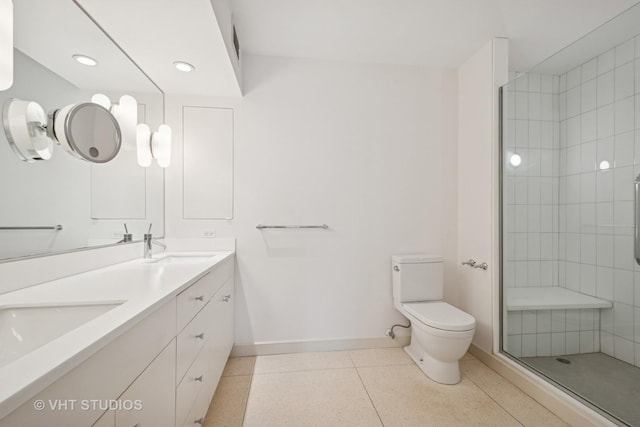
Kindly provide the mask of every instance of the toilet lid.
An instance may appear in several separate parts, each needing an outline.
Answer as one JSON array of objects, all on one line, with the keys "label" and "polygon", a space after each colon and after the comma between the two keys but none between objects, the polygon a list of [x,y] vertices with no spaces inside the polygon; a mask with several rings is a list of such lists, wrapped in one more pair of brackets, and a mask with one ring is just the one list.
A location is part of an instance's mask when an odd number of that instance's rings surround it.
[{"label": "toilet lid", "polygon": [[473,329],[475,326],[475,321],[474,317],[455,307],[443,302],[421,302],[419,303],[408,303],[403,305],[406,311],[415,317],[424,324],[437,329],[453,331],[464,331]]}]

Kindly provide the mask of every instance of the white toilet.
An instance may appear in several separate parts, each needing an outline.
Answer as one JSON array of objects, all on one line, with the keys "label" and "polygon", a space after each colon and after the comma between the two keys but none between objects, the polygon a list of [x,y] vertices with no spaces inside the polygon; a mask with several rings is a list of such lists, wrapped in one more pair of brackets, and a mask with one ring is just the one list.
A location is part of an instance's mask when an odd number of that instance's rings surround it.
[{"label": "white toilet", "polygon": [[413,255],[392,255],[393,287],[394,306],[411,321],[411,344],[404,349],[425,374],[435,381],[445,384],[455,384],[460,381],[459,360],[469,348],[475,331],[475,319],[467,313],[442,301],[443,297],[443,259],[439,256],[420,254]]}]

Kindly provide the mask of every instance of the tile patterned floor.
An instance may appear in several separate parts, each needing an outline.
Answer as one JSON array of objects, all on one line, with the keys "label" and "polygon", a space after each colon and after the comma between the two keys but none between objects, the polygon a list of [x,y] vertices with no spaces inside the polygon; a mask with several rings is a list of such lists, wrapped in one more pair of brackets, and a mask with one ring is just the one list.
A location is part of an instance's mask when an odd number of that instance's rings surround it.
[{"label": "tile patterned floor", "polygon": [[401,348],[350,351],[290,354],[229,359],[205,420],[205,427],[260,426],[312,426],[351,427],[396,426],[400,427],[421,426],[567,426],[564,422],[471,355],[466,355],[461,362],[462,380],[457,386],[442,385],[432,381],[424,375]]}]

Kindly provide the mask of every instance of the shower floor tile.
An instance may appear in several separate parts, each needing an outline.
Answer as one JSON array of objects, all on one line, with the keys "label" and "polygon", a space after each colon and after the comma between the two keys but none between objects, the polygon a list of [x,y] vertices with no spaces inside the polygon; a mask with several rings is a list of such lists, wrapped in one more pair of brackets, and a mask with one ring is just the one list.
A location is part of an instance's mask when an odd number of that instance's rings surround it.
[{"label": "shower floor tile", "polygon": [[615,415],[629,425],[640,425],[640,409],[638,398],[640,394],[640,369],[603,353],[588,353],[560,357],[571,362],[567,364],[557,361],[555,357],[528,357],[521,360],[570,389],[587,400]]}]

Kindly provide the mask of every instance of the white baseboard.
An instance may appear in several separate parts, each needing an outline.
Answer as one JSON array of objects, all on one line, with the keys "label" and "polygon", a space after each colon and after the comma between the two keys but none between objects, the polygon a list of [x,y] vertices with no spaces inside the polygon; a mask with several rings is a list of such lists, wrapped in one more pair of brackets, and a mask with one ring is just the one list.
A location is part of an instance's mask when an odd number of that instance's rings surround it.
[{"label": "white baseboard", "polygon": [[398,336],[395,340],[388,337],[370,338],[362,338],[327,340],[305,341],[265,342],[246,345],[234,345],[230,357],[255,356],[292,353],[356,350],[375,348],[403,347],[409,344],[410,340],[410,335],[406,336]]},{"label": "white baseboard", "polygon": [[490,354],[472,344],[469,352],[532,398],[548,409],[566,422],[573,426],[588,427],[616,426],[616,424],[574,398],[508,358],[501,354]]}]

